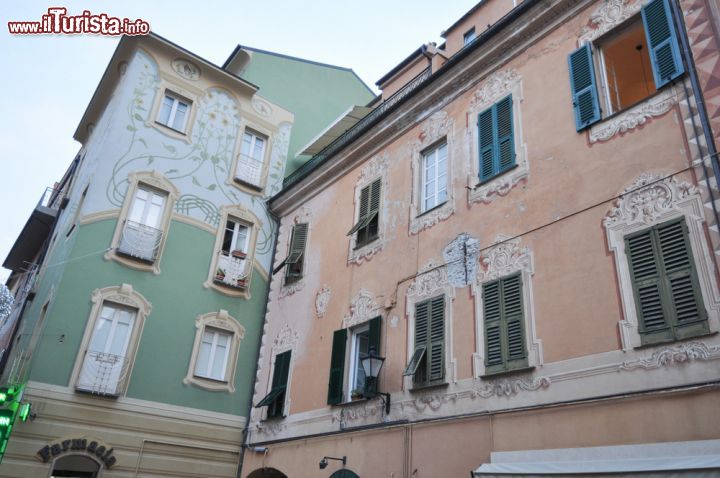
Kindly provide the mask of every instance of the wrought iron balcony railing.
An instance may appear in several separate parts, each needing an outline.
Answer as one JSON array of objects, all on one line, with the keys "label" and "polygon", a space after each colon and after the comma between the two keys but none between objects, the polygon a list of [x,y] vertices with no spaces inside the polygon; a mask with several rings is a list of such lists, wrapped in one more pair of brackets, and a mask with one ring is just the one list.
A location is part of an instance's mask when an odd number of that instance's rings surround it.
[{"label": "wrought iron balcony railing", "polygon": [[125,390],[127,373],[129,368],[129,360],[123,356],[100,352],[92,351],[86,351],[83,363],[75,388],[79,390],[95,394],[116,396],[122,394]]},{"label": "wrought iron balcony railing", "polygon": [[254,158],[244,154],[239,154],[235,174],[235,178],[236,180],[247,184],[260,189],[262,183],[263,163],[262,161],[258,161]]},{"label": "wrought iron balcony railing", "polygon": [[214,282],[236,288],[245,289],[247,286],[247,280],[249,268],[246,256],[239,257],[221,250],[218,256],[216,275],[215,273]]},{"label": "wrought iron balcony railing", "polygon": [[147,262],[154,262],[158,255],[163,233],[163,231],[130,220],[126,221],[119,241],[118,252]]}]

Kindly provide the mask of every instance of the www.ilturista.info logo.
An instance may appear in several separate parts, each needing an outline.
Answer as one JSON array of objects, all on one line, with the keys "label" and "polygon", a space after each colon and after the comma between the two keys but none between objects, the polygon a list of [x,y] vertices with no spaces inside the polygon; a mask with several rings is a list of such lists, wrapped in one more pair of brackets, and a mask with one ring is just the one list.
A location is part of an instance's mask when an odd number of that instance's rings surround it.
[{"label": "www.ilturista.info logo", "polygon": [[149,23],[141,19],[134,20],[109,16],[105,13],[93,14],[86,9],[81,15],[67,15],[67,9],[63,7],[53,7],[47,9],[47,14],[43,15],[40,21],[22,21],[8,22],[8,29],[11,34],[29,35],[36,34],[88,34],[111,35],[147,35],[150,31]]}]

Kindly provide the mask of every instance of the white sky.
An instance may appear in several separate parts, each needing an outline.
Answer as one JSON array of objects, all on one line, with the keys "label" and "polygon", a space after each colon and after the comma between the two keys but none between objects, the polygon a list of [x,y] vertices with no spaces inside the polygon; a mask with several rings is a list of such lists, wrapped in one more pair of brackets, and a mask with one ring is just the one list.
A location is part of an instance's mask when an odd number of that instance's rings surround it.
[{"label": "white sky", "polygon": [[[440,34],[479,0],[453,0],[447,3],[427,0],[363,1],[320,0],[251,2],[246,0],[200,1],[57,1],[5,0],[0,11],[0,63],[6,72],[0,76],[0,88],[4,93],[0,118],[0,223],[0,263],[4,260],[43,191],[60,178],[80,147],[72,135],[117,44],[117,38],[88,35],[66,36],[60,35],[14,36],[7,32],[7,21],[38,21],[49,7],[66,7],[69,14],[81,14],[83,10],[124,18],[140,18],[149,22],[153,31],[218,65],[222,64],[238,43],[249,46],[326,63],[352,68],[370,86],[420,45],[429,41],[441,42]],[[10,272],[0,267],[0,281],[5,281]]]}]

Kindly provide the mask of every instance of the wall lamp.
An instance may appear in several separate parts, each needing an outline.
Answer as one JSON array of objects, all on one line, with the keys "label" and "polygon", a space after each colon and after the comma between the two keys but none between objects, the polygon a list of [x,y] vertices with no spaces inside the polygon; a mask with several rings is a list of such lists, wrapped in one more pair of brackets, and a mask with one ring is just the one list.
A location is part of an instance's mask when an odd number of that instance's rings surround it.
[{"label": "wall lamp", "polygon": [[339,458],[326,456],[324,457],[323,457],[319,463],[319,468],[321,469],[325,469],[328,465],[328,460],[333,460],[342,461],[343,467],[346,465],[346,455],[341,458]]},{"label": "wall lamp", "polygon": [[366,398],[373,398],[377,396],[380,396],[385,407],[385,413],[387,416],[390,412],[391,398],[389,393],[377,392],[377,379],[386,358],[378,356],[377,352],[374,346],[370,346],[368,353],[361,358],[361,363],[365,372],[366,382],[365,392],[364,394]]}]

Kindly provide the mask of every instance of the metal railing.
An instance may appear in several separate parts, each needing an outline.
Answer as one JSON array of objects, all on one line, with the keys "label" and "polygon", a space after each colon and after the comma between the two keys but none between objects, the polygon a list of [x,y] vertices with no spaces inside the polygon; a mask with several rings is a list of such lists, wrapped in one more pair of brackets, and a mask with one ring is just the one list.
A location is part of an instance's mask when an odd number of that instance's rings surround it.
[{"label": "metal railing", "polygon": [[232,287],[243,289],[247,287],[248,267],[246,257],[237,257],[232,254],[221,250],[218,256],[217,267],[214,279],[215,282]]},{"label": "metal railing", "polygon": [[107,395],[121,395],[124,391],[129,361],[123,356],[100,352],[92,351],[86,351],[81,370],[75,387],[76,389],[96,394]]},{"label": "metal railing", "polygon": [[244,154],[239,154],[235,174],[235,179],[253,186],[260,187],[262,182],[263,162],[259,161],[255,158]]},{"label": "metal railing", "polygon": [[431,67],[428,67],[401,88],[363,118],[315,155],[306,162],[285,179],[283,183],[283,188],[287,188],[292,185],[298,182],[317,166],[338,152],[364,131],[367,126],[371,124],[399,103],[412,92],[425,83],[430,77],[432,73]]},{"label": "metal railing", "polygon": [[158,254],[160,245],[163,235],[163,231],[157,229],[143,224],[127,220],[124,225],[121,235],[118,247],[118,252],[129,256],[149,262],[154,262]]},{"label": "metal railing", "polygon": [[59,209],[61,200],[64,196],[60,190],[55,189],[51,187],[47,187],[38,202],[37,207],[43,207],[53,209]]}]

